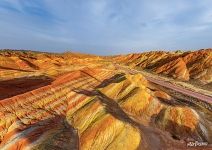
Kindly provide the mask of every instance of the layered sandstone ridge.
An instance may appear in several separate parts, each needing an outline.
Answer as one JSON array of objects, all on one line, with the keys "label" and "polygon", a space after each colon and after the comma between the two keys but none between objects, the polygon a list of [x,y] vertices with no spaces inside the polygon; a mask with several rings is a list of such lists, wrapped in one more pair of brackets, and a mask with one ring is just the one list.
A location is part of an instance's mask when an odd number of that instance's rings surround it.
[{"label": "layered sandstone ridge", "polygon": [[211,83],[212,79],[212,49],[205,49],[203,50],[194,51],[188,52],[169,52],[161,51],[149,52],[137,54],[121,55],[113,58],[114,60],[125,64],[126,65],[143,69],[151,70],[159,74],[162,74],[167,75],[174,78],[187,81],[191,79],[197,80],[200,81],[205,84],[210,83]]},{"label": "layered sandstone ridge", "polygon": [[[81,70],[70,72],[59,77],[49,85],[45,86],[17,96],[0,101],[0,116],[1,120],[0,125],[0,149],[80,149],[84,150],[91,149],[95,149],[99,150],[108,149],[114,150],[119,149],[125,150],[142,149],[170,148],[174,146],[180,149],[185,148],[185,145],[171,138],[171,136],[176,136],[183,140],[189,138],[201,140],[206,139],[208,140],[206,135],[201,135],[198,130],[199,122],[199,118],[195,111],[187,107],[178,107],[165,105],[155,96],[159,91],[153,91],[148,88],[148,83],[144,77],[140,74],[132,75],[116,74],[112,71],[99,69],[86,68]],[[162,133],[167,130],[170,134]],[[157,127],[151,126],[152,122]],[[156,121],[151,120],[156,117]],[[176,113],[177,110],[181,113]]]},{"label": "layered sandstone ridge", "polygon": [[[114,64],[109,58],[73,53],[57,54],[33,52],[4,51],[0,53],[0,149],[13,150],[37,149],[58,150],[58,149],[71,150],[79,149],[86,150],[132,150],[141,149],[145,150],[172,149],[187,149],[186,142],[191,141],[202,141],[212,143],[211,117],[206,118],[204,113],[190,106],[186,106],[180,103],[173,97],[164,91],[147,81],[145,77],[140,74],[128,74],[121,70],[117,70]],[[203,73],[197,73],[197,68],[202,65],[202,69],[207,70],[206,74],[211,74],[206,66],[211,63],[208,57],[208,51],[198,51],[196,57],[185,53],[183,57],[179,58],[181,54],[158,52],[162,57],[172,59],[176,57],[176,62],[171,62],[172,73],[183,78],[186,76],[180,71],[187,68],[189,79],[195,71],[197,79],[208,82],[208,78],[204,77]],[[145,68],[151,68],[160,71],[164,68],[169,68],[168,59],[166,63],[154,53],[146,53],[144,57],[140,54],[115,57],[116,61],[124,62],[131,66],[136,65]],[[204,64],[195,65],[195,60],[199,57],[199,53],[204,54],[208,61],[203,60]],[[162,64],[157,68],[154,64]],[[168,56],[173,54],[173,58]]]},{"label": "layered sandstone ridge", "polygon": [[51,84],[57,77],[67,73],[71,71],[74,71],[85,68],[88,66],[92,68],[110,68],[110,65],[101,64],[102,58],[92,55],[87,55],[75,53],[71,53],[69,52],[61,54],[47,53],[36,52],[30,51],[18,51],[6,50],[4,51],[0,51],[0,100],[6,98],[10,97],[30,91],[37,88]]},{"label": "layered sandstone ridge", "polygon": [[0,71],[1,80],[4,79],[11,79],[19,77],[26,75],[32,75],[32,76],[44,74],[53,77],[61,74],[61,73],[69,71],[87,65],[94,66],[98,66],[98,63],[93,63],[103,60],[100,57],[92,55],[86,55],[75,53],[71,53],[69,52],[61,54],[51,53],[46,53],[26,51],[18,51],[6,50],[4,51],[0,51]]}]

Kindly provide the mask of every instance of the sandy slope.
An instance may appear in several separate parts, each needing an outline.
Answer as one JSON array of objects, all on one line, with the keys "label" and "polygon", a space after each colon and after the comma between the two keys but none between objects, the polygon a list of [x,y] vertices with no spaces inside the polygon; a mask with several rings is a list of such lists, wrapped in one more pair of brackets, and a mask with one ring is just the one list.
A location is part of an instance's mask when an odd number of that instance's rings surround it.
[{"label": "sandy slope", "polygon": [[212,70],[212,49],[205,49],[201,50],[188,52],[175,52],[177,53],[171,52],[159,51],[149,52],[137,54],[121,55],[112,58],[117,62],[120,62],[126,65],[128,65],[134,67],[138,67],[138,68],[151,70],[159,74],[163,74],[174,78],[186,81],[193,79],[199,81],[203,84],[207,84],[211,83],[212,79],[211,68]]},{"label": "sandy slope", "polygon": [[212,141],[211,136],[212,130],[211,112],[206,113],[197,108],[183,105],[175,101],[173,97],[162,91],[155,86],[150,84],[141,74],[126,74],[119,70],[110,62],[101,57],[70,53],[65,55],[57,54],[45,54],[30,52],[8,52],[1,55],[0,64],[1,68],[0,73],[0,92],[3,96],[0,101],[0,149],[54,149],[67,149],[98,150],[109,149],[113,150],[154,149],[187,149],[186,142],[194,140],[211,143]]}]

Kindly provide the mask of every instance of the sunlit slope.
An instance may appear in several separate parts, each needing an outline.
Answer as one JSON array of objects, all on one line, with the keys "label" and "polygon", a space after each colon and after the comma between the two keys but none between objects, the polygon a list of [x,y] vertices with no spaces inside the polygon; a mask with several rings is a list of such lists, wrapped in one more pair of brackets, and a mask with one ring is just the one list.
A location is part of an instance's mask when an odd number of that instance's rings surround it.
[{"label": "sunlit slope", "polygon": [[99,57],[94,55],[90,55],[74,53],[68,53],[70,52],[60,54],[52,53],[33,52],[31,51],[18,51],[6,50],[4,51],[0,51],[0,72],[1,80],[5,79],[11,79],[20,77],[25,76],[38,76],[43,75],[51,77],[54,77],[68,71],[74,70],[87,66],[92,67],[101,65],[101,63],[99,64],[97,63],[103,59]]},{"label": "sunlit slope", "polygon": [[192,79],[199,81],[200,81],[205,84],[210,83],[212,80],[212,49],[206,49],[202,50],[186,52],[172,52],[158,51],[142,53],[137,54],[121,55],[118,56],[113,58],[115,61],[123,63],[130,66],[153,71],[156,73],[161,74],[167,75],[174,78],[186,81]]},{"label": "sunlit slope", "polygon": [[[107,149],[116,150],[150,149],[154,149],[158,147],[165,148],[170,148],[174,146],[179,148],[185,148],[185,145],[170,137],[175,136],[180,139],[184,140],[190,138],[201,140],[209,138],[205,135],[199,134],[202,128],[199,128],[200,122],[199,118],[195,111],[188,107],[178,106],[170,106],[163,103],[158,99],[165,95],[164,101],[170,101],[169,96],[157,89],[151,90],[148,83],[144,77],[140,74],[132,75],[117,74],[110,70],[86,68],[81,70],[70,72],[59,77],[49,85],[0,101],[0,149],[78,149],[86,150],[90,149],[101,150]],[[201,124],[207,133],[208,128]],[[167,134],[163,131],[167,131],[171,134]]]}]

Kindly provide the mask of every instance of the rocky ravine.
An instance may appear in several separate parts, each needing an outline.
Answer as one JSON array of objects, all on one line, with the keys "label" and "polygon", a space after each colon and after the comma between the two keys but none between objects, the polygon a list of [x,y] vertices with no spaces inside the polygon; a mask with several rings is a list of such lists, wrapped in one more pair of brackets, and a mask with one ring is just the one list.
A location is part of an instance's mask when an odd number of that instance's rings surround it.
[{"label": "rocky ravine", "polygon": [[[0,149],[7,149],[11,150],[16,149],[53,149],[57,150],[60,149],[105,150],[103,149],[125,150],[142,149],[146,150],[157,149],[188,149],[186,142],[195,140],[212,143],[212,129],[211,112],[208,114],[198,109],[175,102],[173,98],[150,83],[140,74],[126,74],[115,69],[111,63],[101,60],[101,58],[89,56],[86,61],[81,62],[80,58],[72,55],[67,58],[73,63],[67,64],[65,56],[56,62],[65,62],[60,67],[51,63],[57,60],[59,57],[48,54],[51,58],[45,66],[44,64],[42,70],[43,59],[36,57],[38,69],[32,69],[26,74],[26,69],[18,70],[14,65],[16,61],[9,67],[1,67],[1,82],[5,82],[9,79],[15,92],[13,95],[7,94],[0,102]],[[44,84],[39,84],[30,89],[27,87],[16,87],[25,81],[30,77],[34,79],[42,79],[43,82],[49,80]],[[6,95],[5,89],[10,92],[9,88],[4,85],[0,91]],[[48,65],[57,71],[52,73],[51,69],[46,68]],[[15,72],[15,74],[7,74],[6,70]],[[20,88],[25,90],[20,93],[16,93]],[[29,79],[31,84],[35,84],[36,81]],[[24,55],[27,60],[29,56]],[[17,58],[21,57],[16,53]],[[209,149],[209,147],[204,147],[204,149]],[[42,76],[45,72],[45,78]],[[6,58],[10,56],[3,56]]]}]

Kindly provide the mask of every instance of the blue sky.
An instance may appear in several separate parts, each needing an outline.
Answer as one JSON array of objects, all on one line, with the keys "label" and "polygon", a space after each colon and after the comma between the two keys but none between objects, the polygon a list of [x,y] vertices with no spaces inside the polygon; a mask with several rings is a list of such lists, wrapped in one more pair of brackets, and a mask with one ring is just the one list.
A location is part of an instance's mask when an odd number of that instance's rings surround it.
[{"label": "blue sky", "polygon": [[207,48],[212,47],[212,0],[0,0],[0,48],[23,49],[27,49],[56,52],[62,52],[68,50],[104,55],[126,53],[147,51],[150,50],[172,50],[183,49],[185,50]]}]

